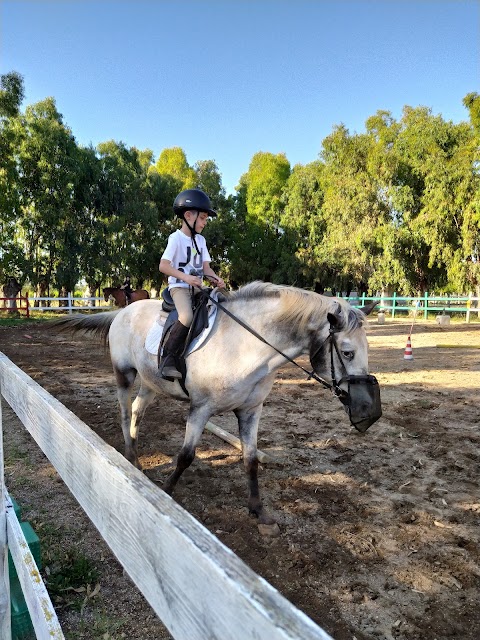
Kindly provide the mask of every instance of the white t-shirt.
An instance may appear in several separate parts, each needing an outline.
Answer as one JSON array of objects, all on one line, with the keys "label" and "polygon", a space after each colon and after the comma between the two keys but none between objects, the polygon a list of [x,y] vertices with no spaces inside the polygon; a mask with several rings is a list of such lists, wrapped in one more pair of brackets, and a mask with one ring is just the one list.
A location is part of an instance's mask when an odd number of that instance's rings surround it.
[{"label": "white t-shirt", "polygon": [[[181,230],[177,230],[169,236],[167,246],[161,258],[170,262],[173,267],[187,274],[194,272],[201,278],[203,275],[203,262],[212,262],[207,248],[205,238],[198,234],[194,237],[200,253],[198,253],[191,237],[184,234]],[[176,287],[188,287],[188,284],[172,276],[168,276],[168,281],[169,289]]]}]

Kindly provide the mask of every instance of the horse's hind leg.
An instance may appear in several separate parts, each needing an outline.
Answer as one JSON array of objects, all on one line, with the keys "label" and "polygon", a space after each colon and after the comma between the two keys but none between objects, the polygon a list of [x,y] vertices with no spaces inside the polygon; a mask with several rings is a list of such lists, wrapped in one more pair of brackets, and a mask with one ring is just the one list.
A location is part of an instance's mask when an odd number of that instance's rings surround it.
[{"label": "horse's hind leg", "polygon": [[114,368],[117,384],[117,393],[120,409],[121,425],[124,437],[125,445],[125,457],[135,466],[140,469],[141,467],[138,458],[138,432],[139,424],[146,410],[157,394],[142,384],[132,408],[132,391],[137,372],[133,368],[126,371]]},{"label": "horse's hind leg", "polygon": [[130,449],[128,449],[127,440],[125,440],[126,446],[126,451],[125,455],[137,468],[141,469],[141,465],[138,458],[138,435],[140,424],[144,416],[146,410],[152,403],[156,396],[156,392],[152,390],[145,385],[141,384],[138,394],[133,403],[132,408],[132,413],[129,432],[129,439]]},{"label": "horse's hind leg", "polygon": [[256,516],[261,524],[275,524],[274,518],[269,515],[264,508],[260,498],[258,479],[257,438],[258,430],[258,426],[263,406],[263,403],[252,408],[246,409],[237,409],[235,412],[238,420],[240,440],[241,440],[244,464],[248,479],[249,491],[249,498],[248,503],[249,511]]},{"label": "horse's hind leg", "polygon": [[206,423],[211,415],[210,411],[206,412],[205,407],[201,409],[191,409],[187,421],[184,443],[177,457],[176,463],[176,467],[172,474],[167,478],[162,488],[167,493],[171,495],[181,475],[191,464],[195,457],[195,452]]}]

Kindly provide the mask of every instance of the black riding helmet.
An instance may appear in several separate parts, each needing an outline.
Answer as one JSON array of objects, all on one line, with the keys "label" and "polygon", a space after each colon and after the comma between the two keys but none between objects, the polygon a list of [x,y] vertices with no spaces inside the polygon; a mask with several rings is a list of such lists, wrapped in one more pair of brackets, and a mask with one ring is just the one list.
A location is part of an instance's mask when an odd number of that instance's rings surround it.
[{"label": "black riding helmet", "polygon": [[200,189],[187,189],[178,194],[174,202],[173,207],[175,215],[183,219],[183,216],[186,211],[193,210],[201,212],[205,212],[214,217],[217,215],[216,211],[212,209],[210,198]]}]

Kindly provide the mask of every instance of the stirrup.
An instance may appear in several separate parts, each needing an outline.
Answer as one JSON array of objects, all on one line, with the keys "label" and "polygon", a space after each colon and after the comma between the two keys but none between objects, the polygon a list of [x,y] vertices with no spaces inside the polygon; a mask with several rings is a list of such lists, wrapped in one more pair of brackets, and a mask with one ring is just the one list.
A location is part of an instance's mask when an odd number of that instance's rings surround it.
[{"label": "stirrup", "polygon": [[182,374],[178,370],[175,364],[174,356],[171,354],[167,354],[163,360],[160,364],[160,373],[163,378],[167,378],[182,379]]}]

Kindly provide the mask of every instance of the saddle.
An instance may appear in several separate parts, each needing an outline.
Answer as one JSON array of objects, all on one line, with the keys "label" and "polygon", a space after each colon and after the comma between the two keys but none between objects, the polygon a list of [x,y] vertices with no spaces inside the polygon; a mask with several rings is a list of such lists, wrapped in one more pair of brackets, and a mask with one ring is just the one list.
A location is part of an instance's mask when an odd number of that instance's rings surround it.
[{"label": "saddle", "polygon": [[[186,367],[185,356],[192,341],[205,329],[209,326],[208,315],[208,304],[209,296],[213,289],[207,288],[196,293],[192,300],[193,319],[187,336],[182,354],[178,358],[178,370],[182,373],[181,386],[186,391],[184,384],[186,373]],[[162,301],[162,310],[168,313],[164,326],[160,342],[159,358],[170,331],[173,325],[178,319],[178,314],[172,296],[166,287],[161,293]]]}]

